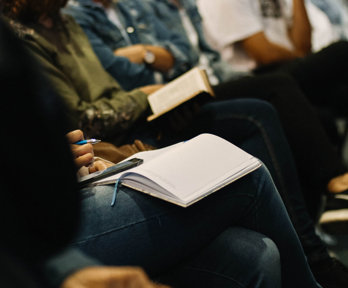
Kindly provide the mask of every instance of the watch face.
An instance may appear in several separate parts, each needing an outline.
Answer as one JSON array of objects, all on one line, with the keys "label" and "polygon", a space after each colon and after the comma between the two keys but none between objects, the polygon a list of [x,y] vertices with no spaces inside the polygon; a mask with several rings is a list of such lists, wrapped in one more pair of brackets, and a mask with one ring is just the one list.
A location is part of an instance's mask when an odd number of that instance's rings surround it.
[{"label": "watch face", "polygon": [[150,51],[146,51],[146,53],[144,57],[144,62],[148,64],[153,64],[155,61],[155,55],[154,53]]}]

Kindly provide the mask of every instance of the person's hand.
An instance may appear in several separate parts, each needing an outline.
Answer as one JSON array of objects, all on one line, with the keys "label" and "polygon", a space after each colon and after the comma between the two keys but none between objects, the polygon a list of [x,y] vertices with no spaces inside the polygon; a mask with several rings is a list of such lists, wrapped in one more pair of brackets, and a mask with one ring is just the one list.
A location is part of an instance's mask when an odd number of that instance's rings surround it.
[{"label": "person's hand", "polygon": [[113,163],[108,161],[98,160],[96,161],[94,161],[93,164],[89,165],[89,173],[92,173],[97,171],[101,171],[107,169],[107,168],[112,166],[116,164]]},{"label": "person's hand", "polygon": [[66,136],[70,145],[72,153],[73,153],[75,164],[79,170],[82,166],[88,166],[92,164],[93,162],[94,155],[93,148],[92,144],[88,143],[83,145],[79,145],[73,144],[81,140],[84,140],[84,136],[82,131],[80,130],[74,130],[66,134]]},{"label": "person's hand", "polygon": [[148,95],[149,95],[155,92],[166,85],[162,84],[152,84],[154,85],[149,85],[140,87],[139,90],[140,90],[144,93]]},{"label": "person's hand", "polygon": [[69,276],[63,283],[60,288],[168,288],[170,287],[159,284],[156,284],[150,280],[141,268],[129,267],[108,267],[103,266],[99,267],[90,267],[82,269]]},{"label": "person's hand", "polygon": [[130,46],[121,48],[119,48],[113,52],[115,53],[114,54],[118,56],[122,56],[128,58],[131,62],[139,64],[143,63],[144,59],[144,56],[146,52],[146,50],[144,46],[140,44]]}]

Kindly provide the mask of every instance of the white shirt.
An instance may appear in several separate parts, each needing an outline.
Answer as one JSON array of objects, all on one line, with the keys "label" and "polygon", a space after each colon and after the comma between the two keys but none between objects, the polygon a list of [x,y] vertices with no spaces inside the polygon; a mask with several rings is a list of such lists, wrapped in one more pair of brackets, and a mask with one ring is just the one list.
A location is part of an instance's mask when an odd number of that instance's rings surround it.
[{"label": "white shirt", "polygon": [[[249,71],[256,67],[256,62],[246,54],[237,42],[260,32],[264,32],[268,39],[273,42],[283,46],[289,49],[294,49],[287,35],[287,31],[288,19],[277,14],[288,15],[285,11],[287,7],[284,1],[280,0],[279,10],[271,8],[269,9],[262,9],[259,0],[198,0],[197,3],[201,14],[203,18],[203,23],[205,31],[207,35],[207,39],[216,50],[220,51],[222,58],[230,63],[236,71]],[[271,3],[272,1],[266,1]]]},{"label": "white shirt", "polygon": [[[231,64],[236,71],[249,71],[256,67],[256,62],[246,54],[238,42],[260,32],[264,32],[267,38],[272,42],[293,51],[293,46],[288,36],[288,28],[292,20],[292,0],[281,0],[277,1],[265,0],[197,0],[197,4],[200,12],[203,18],[203,24],[208,40],[213,47],[220,52],[223,59]],[[327,37],[333,35],[325,30],[320,30],[319,30],[313,30],[312,41],[313,48],[317,50],[328,44],[332,39],[325,40],[324,33]],[[308,15],[311,21],[325,21],[325,15],[311,3],[307,2]]]}]

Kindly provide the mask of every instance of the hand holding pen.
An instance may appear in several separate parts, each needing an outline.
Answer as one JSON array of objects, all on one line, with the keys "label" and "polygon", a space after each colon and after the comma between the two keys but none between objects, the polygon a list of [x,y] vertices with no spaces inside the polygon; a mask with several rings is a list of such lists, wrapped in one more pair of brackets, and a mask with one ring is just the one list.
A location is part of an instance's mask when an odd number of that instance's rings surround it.
[{"label": "hand holding pen", "polygon": [[92,139],[86,140],[84,140],[84,136],[82,131],[80,130],[74,130],[66,134],[69,143],[74,157],[75,163],[78,168],[80,168],[84,166],[88,167],[89,165],[93,164],[94,155],[93,146],[90,144],[96,142],[96,140],[90,141]]},{"label": "hand holding pen", "polygon": [[96,144],[100,142],[101,142],[101,140],[92,138],[93,139],[81,140],[74,143],[76,145],[82,145],[90,143],[91,144]]},{"label": "hand holding pen", "polygon": [[75,130],[70,132],[66,135],[70,144],[71,150],[73,154],[75,163],[78,168],[79,169],[84,166],[88,168],[88,172],[91,173],[103,170],[115,164],[111,162],[101,159],[94,161],[94,153],[92,144],[96,144],[102,141],[101,140],[95,139],[84,139],[83,132],[80,130]]}]

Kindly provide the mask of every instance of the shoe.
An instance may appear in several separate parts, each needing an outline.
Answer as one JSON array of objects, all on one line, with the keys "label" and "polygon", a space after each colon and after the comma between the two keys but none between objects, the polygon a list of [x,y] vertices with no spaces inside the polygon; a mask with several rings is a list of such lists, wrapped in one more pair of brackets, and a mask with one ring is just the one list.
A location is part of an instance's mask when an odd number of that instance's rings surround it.
[{"label": "shoe", "polygon": [[327,197],[325,208],[325,211],[332,210],[347,209],[348,207],[348,199],[346,199],[347,196],[340,195],[340,193],[333,197]]},{"label": "shoe", "polygon": [[343,195],[348,196],[348,189],[346,190],[345,190],[341,192],[336,193],[333,195],[340,196],[338,195]]},{"label": "shoe", "polygon": [[348,288],[348,268],[342,263],[337,259],[333,257],[330,257],[317,263],[312,263],[311,268],[312,272],[316,279],[319,284],[324,288]]}]

